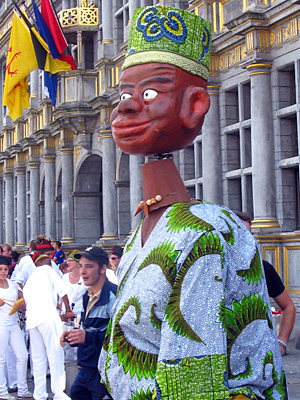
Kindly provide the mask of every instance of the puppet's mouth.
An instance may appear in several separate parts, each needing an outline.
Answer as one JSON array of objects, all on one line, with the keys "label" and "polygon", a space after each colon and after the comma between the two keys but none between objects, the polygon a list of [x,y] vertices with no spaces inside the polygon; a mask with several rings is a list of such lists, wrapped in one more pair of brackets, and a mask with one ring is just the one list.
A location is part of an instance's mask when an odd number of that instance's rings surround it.
[{"label": "puppet's mouth", "polygon": [[113,134],[119,137],[124,137],[124,138],[129,135],[142,133],[144,131],[150,126],[151,122],[151,121],[148,120],[140,121],[127,120],[123,122],[119,121],[114,123],[112,123],[112,128]]}]

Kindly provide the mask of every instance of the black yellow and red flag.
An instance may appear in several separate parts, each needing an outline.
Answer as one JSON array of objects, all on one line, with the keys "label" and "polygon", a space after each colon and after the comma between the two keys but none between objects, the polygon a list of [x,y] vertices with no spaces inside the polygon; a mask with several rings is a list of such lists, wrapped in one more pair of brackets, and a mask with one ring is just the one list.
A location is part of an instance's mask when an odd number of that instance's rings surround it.
[{"label": "black yellow and red flag", "polygon": [[3,96],[3,105],[8,107],[10,116],[14,120],[22,116],[22,109],[29,108],[29,94],[27,75],[38,67],[37,60],[31,38],[31,35],[28,28],[14,11],[11,34],[8,51],[6,68],[4,89]]},{"label": "black yellow and red flag", "polygon": [[3,98],[3,105],[8,107],[10,116],[14,120],[22,116],[22,110],[30,106],[29,99],[28,74],[37,68],[39,68],[51,74],[57,74],[58,72],[67,71],[76,68],[75,63],[71,63],[63,57],[53,58],[50,52],[49,46],[39,33],[35,27],[31,25],[27,18],[17,6],[13,1],[13,3],[19,12],[20,16],[14,11],[7,61]]}]

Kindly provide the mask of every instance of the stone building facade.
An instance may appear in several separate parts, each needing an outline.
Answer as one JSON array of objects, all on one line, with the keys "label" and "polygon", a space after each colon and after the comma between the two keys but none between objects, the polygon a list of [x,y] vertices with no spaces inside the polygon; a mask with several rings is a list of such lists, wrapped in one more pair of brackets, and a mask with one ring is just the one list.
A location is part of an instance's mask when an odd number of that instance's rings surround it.
[{"label": "stone building facade", "polygon": [[[202,130],[192,145],[174,155],[175,162],[192,197],[227,205],[232,209],[246,211],[251,217],[253,230],[261,246],[263,257],[275,266],[298,307],[300,306],[300,230],[299,166],[300,156],[300,0],[290,0],[117,0],[57,0],[55,4],[63,28],[79,69],[59,74],[57,105],[54,109],[42,92],[42,74],[37,70],[30,74],[30,108],[25,111],[22,118],[12,121],[2,105],[0,112],[0,242],[8,242],[21,249],[39,233],[61,240],[65,248],[100,243],[108,248],[115,243],[124,243],[128,235],[140,221],[140,216],[133,218],[133,213],[142,197],[141,170],[142,158],[124,154],[114,145],[109,121],[111,112],[118,101],[118,84],[125,53],[131,16],[135,8],[154,4],[181,7],[210,20],[213,32],[211,70],[208,82],[211,105]],[[11,0],[0,0],[0,97],[2,97],[12,14]],[[32,10],[31,0],[27,0],[27,9]]]}]

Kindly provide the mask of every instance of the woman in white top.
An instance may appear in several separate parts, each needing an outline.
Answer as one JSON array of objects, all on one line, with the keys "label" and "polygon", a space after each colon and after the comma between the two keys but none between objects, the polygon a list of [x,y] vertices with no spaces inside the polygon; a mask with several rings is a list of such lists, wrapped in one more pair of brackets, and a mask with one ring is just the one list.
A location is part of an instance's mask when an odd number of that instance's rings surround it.
[{"label": "woman in white top", "polygon": [[[0,335],[1,339],[0,352],[0,399],[14,399],[14,397],[8,393],[5,376],[5,371],[6,351],[9,343],[17,359],[16,366],[17,377],[18,397],[21,398],[32,398],[32,394],[28,392],[26,377],[28,356],[25,344],[24,336],[18,325],[18,316],[16,312],[10,316],[9,314],[15,301],[22,297],[22,293],[19,289],[18,285],[7,278],[9,270],[9,260],[5,256],[0,256]],[[25,310],[24,302],[23,305],[18,305],[18,310],[22,309]]]}]

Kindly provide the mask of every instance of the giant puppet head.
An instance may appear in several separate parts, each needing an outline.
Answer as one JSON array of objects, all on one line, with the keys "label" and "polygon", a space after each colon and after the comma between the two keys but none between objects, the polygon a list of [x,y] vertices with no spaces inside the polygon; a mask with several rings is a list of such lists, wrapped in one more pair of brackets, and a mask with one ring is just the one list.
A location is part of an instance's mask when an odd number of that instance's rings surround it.
[{"label": "giant puppet head", "polygon": [[195,15],[179,9],[161,6],[153,6],[143,9],[136,9],[133,15],[128,43],[128,53],[123,66],[123,70],[120,80],[120,103],[112,112],[111,123],[114,140],[119,147],[127,153],[135,155],[148,155],[160,153],[167,153],[184,148],[190,144],[199,133],[206,113],[209,107],[209,97],[206,90],[206,81],[208,77],[210,58],[210,46],[211,40],[210,23]]}]

